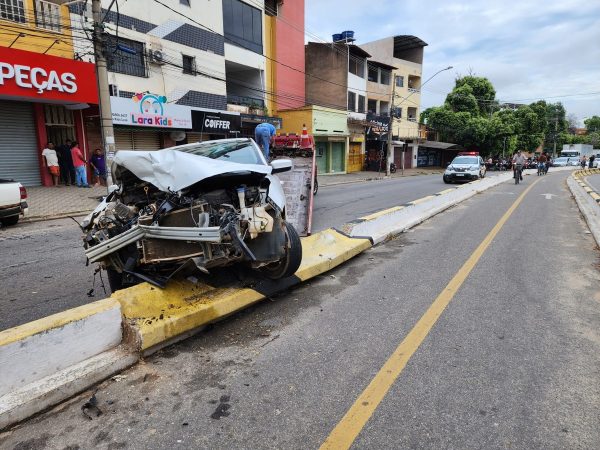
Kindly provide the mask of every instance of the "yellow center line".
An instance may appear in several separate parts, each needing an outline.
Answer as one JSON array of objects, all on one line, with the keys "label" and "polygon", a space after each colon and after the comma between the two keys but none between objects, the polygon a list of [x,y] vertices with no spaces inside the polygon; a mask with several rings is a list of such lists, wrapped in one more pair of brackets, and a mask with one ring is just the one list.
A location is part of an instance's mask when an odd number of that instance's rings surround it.
[{"label": "yellow center line", "polygon": [[359,396],[341,420],[332,431],[320,448],[324,449],[349,449],[361,431],[413,355],[427,336],[447,306],[496,236],[527,194],[539,180],[539,178],[527,188],[516,200],[497,223],[430,306],[427,310],[385,363],[366,388]]}]

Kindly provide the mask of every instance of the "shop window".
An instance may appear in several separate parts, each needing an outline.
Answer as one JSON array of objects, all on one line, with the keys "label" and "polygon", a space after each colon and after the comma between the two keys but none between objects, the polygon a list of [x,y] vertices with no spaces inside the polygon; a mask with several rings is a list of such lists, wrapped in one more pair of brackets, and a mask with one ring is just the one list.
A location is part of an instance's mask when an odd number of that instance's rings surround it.
[{"label": "shop window", "polygon": [[356,110],[356,94],[353,92],[348,91],[348,110],[352,112],[355,112]]},{"label": "shop window", "polygon": [[271,16],[277,16],[278,14],[278,6],[279,0],[265,0],[264,5],[265,10],[265,14]]},{"label": "shop window", "polygon": [[359,95],[358,98],[358,112],[363,113],[365,112],[365,96],[361,95]]},{"label": "shop window", "polygon": [[365,77],[365,73],[364,59],[361,59],[355,56],[350,55],[349,68],[349,72],[361,78]]},{"label": "shop window", "polygon": [[381,78],[380,83],[384,85],[390,85],[391,73],[391,71],[382,69],[381,72]]},{"label": "shop window", "polygon": [[239,0],[223,0],[223,22],[225,38],[227,43],[233,43],[256,53],[262,54],[263,49],[262,44],[262,15],[261,10],[253,7]]},{"label": "shop window", "polygon": [[8,20],[16,22],[24,23],[26,22],[25,17],[24,0],[0,0],[0,19]]},{"label": "shop window", "polygon": [[379,72],[377,67],[369,67],[368,70],[368,81],[374,82],[378,82],[378,76]]},{"label": "shop window", "polygon": [[147,77],[147,72],[145,53],[145,47],[143,43],[123,38],[117,38],[114,36],[109,36],[107,43],[107,63],[108,71],[112,72],[141,77]]},{"label": "shop window", "polygon": [[61,32],[61,15],[60,6],[54,3],[42,0],[36,0],[34,4],[35,12],[35,21],[37,27],[57,32]]},{"label": "shop window", "polygon": [[195,62],[195,58],[191,56],[186,55],[182,55],[183,57],[183,73],[185,74],[196,75]]},{"label": "shop window", "polygon": [[396,76],[396,86],[399,87],[404,87],[404,76]]},{"label": "shop window", "polygon": [[368,113],[373,113],[374,115],[377,111],[377,100],[368,99]]}]

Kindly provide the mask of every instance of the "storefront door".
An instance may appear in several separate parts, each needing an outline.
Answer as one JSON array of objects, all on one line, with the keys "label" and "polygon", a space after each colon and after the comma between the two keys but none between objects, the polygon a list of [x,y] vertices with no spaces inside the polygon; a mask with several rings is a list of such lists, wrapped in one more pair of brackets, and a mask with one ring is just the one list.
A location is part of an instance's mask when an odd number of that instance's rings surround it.
[{"label": "storefront door", "polygon": [[344,172],[345,168],[345,144],[342,142],[331,142],[331,173],[337,173]]},{"label": "storefront door", "polygon": [[315,144],[316,150],[316,161],[319,174],[320,173],[329,173],[328,154],[327,148],[328,146],[328,142],[321,142],[317,141]]},{"label": "storefront door", "polygon": [[347,168],[348,173],[353,172],[361,171],[363,169],[363,165],[364,155],[361,153],[362,145],[360,142],[351,142],[350,144],[348,160],[348,170]]}]

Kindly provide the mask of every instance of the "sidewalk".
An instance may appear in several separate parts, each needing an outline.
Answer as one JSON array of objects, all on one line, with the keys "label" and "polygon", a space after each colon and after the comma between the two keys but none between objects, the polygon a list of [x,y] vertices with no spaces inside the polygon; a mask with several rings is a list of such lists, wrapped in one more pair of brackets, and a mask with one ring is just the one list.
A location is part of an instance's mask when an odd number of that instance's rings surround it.
[{"label": "sidewalk", "polygon": [[404,169],[404,174],[403,176],[400,169],[395,173],[390,175],[390,177],[386,177],[385,171],[380,173],[372,171],[363,171],[346,174],[337,174],[331,175],[319,174],[319,187],[332,186],[342,184],[370,181],[377,181],[392,178],[397,178],[421,175],[442,174],[445,170],[438,167],[432,168],[425,167],[421,168]]},{"label": "sidewalk", "polygon": [[107,194],[107,187],[80,188],[73,186],[61,186],[57,187],[27,187],[29,211],[23,221],[31,221],[65,217],[72,215],[86,215],[96,207],[103,196]]}]

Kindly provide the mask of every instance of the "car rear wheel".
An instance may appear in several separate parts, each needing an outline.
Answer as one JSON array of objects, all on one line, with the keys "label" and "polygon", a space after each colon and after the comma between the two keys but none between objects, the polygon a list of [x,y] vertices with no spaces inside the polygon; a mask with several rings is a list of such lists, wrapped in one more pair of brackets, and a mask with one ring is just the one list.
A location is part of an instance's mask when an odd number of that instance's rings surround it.
[{"label": "car rear wheel", "polygon": [[293,226],[285,221],[286,247],[286,254],[280,261],[268,265],[260,269],[268,278],[275,280],[291,276],[296,272],[299,267],[302,260],[302,247],[299,235]]},{"label": "car rear wheel", "polygon": [[4,226],[9,226],[16,225],[19,219],[19,216],[17,215],[13,216],[12,216],[4,218],[0,220]]}]

